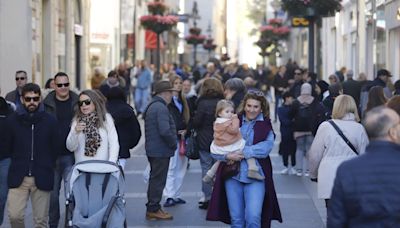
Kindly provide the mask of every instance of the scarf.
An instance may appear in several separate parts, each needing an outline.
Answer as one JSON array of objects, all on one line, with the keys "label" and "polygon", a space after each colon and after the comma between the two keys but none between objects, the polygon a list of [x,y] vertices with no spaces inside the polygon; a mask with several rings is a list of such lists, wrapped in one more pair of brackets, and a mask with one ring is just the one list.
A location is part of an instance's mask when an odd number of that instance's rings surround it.
[{"label": "scarf", "polygon": [[99,118],[95,112],[89,113],[91,114],[81,116],[78,121],[83,122],[87,125],[86,126],[83,131],[85,135],[86,140],[85,141],[85,156],[94,157],[96,154],[97,150],[100,146],[101,138],[99,133],[99,129],[97,127],[98,121],[99,123]]}]

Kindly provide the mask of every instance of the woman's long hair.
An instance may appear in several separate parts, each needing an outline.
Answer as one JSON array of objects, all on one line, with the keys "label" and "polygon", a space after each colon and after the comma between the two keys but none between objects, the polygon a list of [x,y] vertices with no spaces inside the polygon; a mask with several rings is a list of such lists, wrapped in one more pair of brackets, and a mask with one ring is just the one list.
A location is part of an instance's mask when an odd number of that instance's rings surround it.
[{"label": "woman's long hair", "polygon": [[380,106],[386,104],[387,100],[387,99],[384,94],[383,87],[379,86],[373,86],[370,90],[368,96],[368,100],[366,110],[365,110],[366,112],[372,109],[372,108]]},{"label": "woman's long hair", "polygon": [[[88,96],[95,107],[95,111],[99,119],[98,125],[97,127],[99,128],[104,126],[104,123],[106,119],[106,114],[107,112],[105,104],[106,99],[99,91],[95,90],[84,90],[79,94],[79,98],[83,95],[84,95]],[[76,104],[75,113],[75,115],[74,119],[78,119],[84,115],[81,111],[79,106],[80,105]]]},{"label": "woman's long hair", "polygon": [[[183,116],[186,124],[188,124],[188,123],[190,119],[190,112],[188,104],[185,96],[182,91],[179,91],[178,93],[178,97],[181,102],[182,102],[183,108]],[[175,75],[171,77],[170,78],[170,82],[172,86],[173,87],[176,80],[180,80],[182,81],[181,77],[177,76],[179,75]]]}]

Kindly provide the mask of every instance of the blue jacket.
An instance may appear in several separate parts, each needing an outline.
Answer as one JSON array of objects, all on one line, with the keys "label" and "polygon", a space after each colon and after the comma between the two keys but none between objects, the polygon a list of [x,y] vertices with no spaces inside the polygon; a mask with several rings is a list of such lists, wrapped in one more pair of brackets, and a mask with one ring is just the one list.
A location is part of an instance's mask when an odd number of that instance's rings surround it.
[{"label": "blue jacket", "polygon": [[385,141],[371,141],[366,149],[366,153],[354,159],[342,163],[338,168],[331,198],[328,209],[328,217],[327,228],[340,228],[344,227],[348,228],[381,227],[400,227],[400,145]]},{"label": "blue jacket", "polygon": [[51,191],[53,187],[54,177],[54,171],[55,161],[57,154],[55,143],[57,135],[56,124],[56,119],[52,116],[44,111],[43,104],[35,113],[28,113],[23,106],[19,106],[16,113],[10,115],[6,122],[6,129],[7,133],[5,148],[11,152],[11,163],[8,176],[8,184],[10,188],[16,188],[20,186],[25,176],[33,176],[35,179],[35,183],[38,189],[45,191]]},{"label": "blue jacket", "polygon": [[145,69],[141,69],[141,71],[138,76],[136,88],[145,89],[149,88],[151,85],[151,74],[148,68],[143,68]]}]

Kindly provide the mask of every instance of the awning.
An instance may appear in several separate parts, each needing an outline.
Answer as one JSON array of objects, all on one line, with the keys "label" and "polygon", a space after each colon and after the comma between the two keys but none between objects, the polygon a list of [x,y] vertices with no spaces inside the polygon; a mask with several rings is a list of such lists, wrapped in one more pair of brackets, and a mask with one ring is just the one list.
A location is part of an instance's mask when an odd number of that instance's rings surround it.
[{"label": "awning", "polygon": [[[145,48],[148,49],[156,49],[157,47],[157,35],[156,33],[149,30],[146,30],[145,33]],[[163,39],[162,41],[162,36],[160,36],[160,49],[162,49],[164,48]]]}]

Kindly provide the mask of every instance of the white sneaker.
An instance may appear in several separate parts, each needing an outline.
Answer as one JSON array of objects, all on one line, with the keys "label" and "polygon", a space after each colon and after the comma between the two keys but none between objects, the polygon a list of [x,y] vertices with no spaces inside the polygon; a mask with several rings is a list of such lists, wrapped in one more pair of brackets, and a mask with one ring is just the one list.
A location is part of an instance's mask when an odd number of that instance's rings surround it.
[{"label": "white sneaker", "polygon": [[293,167],[289,169],[289,173],[290,175],[294,175],[298,173],[297,172]]},{"label": "white sneaker", "polygon": [[304,174],[304,176],[308,177],[309,175],[309,171],[306,171]]},{"label": "white sneaker", "polygon": [[285,175],[289,173],[289,169],[287,168],[285,168],[279,173]]},{"label": "white sneaker", "polygon": [[203,196],[199,199],[198,203],[201,204],[205,202],[206,200],[205,201],[205,196]]},{"label": "white sneaker", "polygon": [[300,177],[304,175],[303,174],[302,170],[297,170],[296,175]]}]

